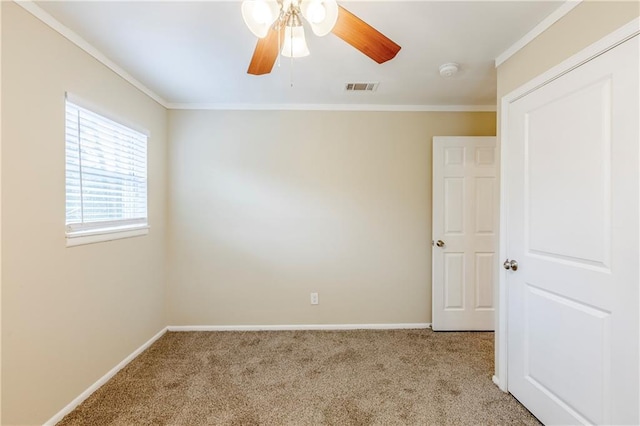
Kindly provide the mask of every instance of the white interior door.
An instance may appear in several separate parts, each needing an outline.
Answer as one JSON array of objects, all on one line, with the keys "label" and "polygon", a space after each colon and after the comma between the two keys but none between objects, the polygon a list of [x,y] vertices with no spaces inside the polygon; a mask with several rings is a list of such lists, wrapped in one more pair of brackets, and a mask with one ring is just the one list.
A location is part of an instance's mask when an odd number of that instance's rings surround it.
[{"label": "white interior door", "polygon": [[498,162],[495,137],[435,137],[433,141],[433,247],[432,282],[433,310],[432,326],[435,331],[454,330],[494,330],[494,312],[493,293],[499,261],[497,257],[497,230],[499,225],[498,206]]},{"label": "white interior door", "polygon": [[507,330],[508,390],[545,424],[639,424],[639,293],[639,141],[638,52],[640,48],[637,36],[510,104],[508,112],[508,131],[504,146],[507,255],[518,263],[518,269],[505,271],[508,296]]}]

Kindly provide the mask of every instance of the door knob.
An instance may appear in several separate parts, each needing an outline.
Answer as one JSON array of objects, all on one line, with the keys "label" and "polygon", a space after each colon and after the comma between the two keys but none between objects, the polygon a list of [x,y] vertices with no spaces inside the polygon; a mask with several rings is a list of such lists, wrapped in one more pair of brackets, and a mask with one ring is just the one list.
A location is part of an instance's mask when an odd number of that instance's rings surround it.
[{"label": "door knob", "polygon": [[445,245],[444,241],[440,240],[439,239],[436,243],[436,246],[441,248],[445,246]]},{"label": "door knob", "polygon": [[516,260],[512,260],[506,259],[504,263],[503,262],[503,266],[505,269],[514,271],[514,272],[518,270],[518,264]]}]

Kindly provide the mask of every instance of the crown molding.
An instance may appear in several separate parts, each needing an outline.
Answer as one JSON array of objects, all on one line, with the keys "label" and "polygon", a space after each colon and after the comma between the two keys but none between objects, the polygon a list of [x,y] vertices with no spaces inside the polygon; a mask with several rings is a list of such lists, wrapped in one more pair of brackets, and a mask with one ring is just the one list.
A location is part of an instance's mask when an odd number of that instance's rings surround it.
[{"label": "crown molding", "polygon": [[495,59],[495,68],[499,66],[523,48],[559,20],[567,14],[582,2],[582,0],[566,0],[565,2],[531,30],[502,53]]},{"label": "crown molding", "polygon": [[60,22],[51,15],[38,6],[31,0],[14,0],[14,2],[73,43],[81,49],[103,64],[132,85],[161,105],[167,109],[168,102],[147,87],[110,59],[104,54],[72,30]]},{"label": "crown molding", "polygon": [[167,108],[174,110],[236,110],[259,111],[273,111],[277,110],[288,111],[366,111],[389,112],[495,112],[497,109],[495,104],[489,105],[391,105],[369,104],[226,104],[204,103],[168,103]]}]

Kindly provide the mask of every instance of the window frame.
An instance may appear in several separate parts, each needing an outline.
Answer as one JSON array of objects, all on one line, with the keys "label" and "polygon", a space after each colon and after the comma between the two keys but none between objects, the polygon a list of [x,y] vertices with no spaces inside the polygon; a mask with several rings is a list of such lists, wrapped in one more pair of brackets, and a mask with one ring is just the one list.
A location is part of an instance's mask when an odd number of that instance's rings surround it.
[{"label": "window frame", "polygon": [[[147,235],[149,231],[149,187],[148,183],[149,161],[149,150],[150,132],[137,125],[133,125],[126,120],[72,94],[66,92],[64,105],[65,141],[65,232],[66,246],[69,247]],[[145,159],[146,189],[146,218],[114,220],[110,221],[66,223],[67,211],[67,156],[66,152],[67,142],[66,119],[67,109],[67,102],[117,124],[146,136],[146,155]]]}]

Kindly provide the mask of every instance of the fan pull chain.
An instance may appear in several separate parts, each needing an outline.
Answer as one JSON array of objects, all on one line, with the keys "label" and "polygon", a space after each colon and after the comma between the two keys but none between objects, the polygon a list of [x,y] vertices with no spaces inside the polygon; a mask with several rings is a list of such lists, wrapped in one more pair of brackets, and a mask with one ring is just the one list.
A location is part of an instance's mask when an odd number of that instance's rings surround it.
[{"label": "fan pull chain", "polygon": [[291,37],[290,44],[291,48],[290,57],[290,87],[292,88],[294,87],[293,78],[293,66],[294,62],[293,51],[293,30],[291,30],[290,33],[290,39]]}]

